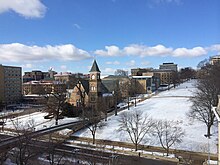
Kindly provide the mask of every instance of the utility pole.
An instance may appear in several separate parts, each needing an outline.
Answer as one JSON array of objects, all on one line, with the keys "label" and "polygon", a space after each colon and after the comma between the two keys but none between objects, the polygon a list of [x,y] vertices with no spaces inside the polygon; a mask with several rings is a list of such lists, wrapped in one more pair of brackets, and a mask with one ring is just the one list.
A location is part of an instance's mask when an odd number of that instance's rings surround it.
[{"label": "utility pole", "polygon": [[212,110],[214,113],[217,119],[218,123],[218,165],[220,165],[220,95],[218,95],[218,106],[217,107],[213,107]]}]

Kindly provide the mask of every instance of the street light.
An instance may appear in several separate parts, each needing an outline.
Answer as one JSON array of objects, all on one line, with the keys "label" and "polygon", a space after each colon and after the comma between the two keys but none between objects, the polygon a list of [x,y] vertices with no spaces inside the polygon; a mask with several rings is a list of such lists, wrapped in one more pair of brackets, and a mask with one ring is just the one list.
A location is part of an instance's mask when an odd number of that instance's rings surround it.
[{"label": "street light", "polygon": [[212,111],[213,111],[217,119],[218,123],[218,165],[220,165],[220,95],[218,95],[218,106],[216,107],[212,107]]},{"label": "street light", "polygon": [[113,91],[112,92],[114,102],[115,112],[115,116],[117,116],[117,92]]},{"label": "street light", "polygon": [[209,135],[207,134],[203,135],[207,138],[208,138],[208,163],[206,164],[210,165],[210,145],[209,140],[211,137],[210,133]]},{"label": "street light", "polygon": [[[213,111],[217,119],[218,123],[218,165],[220,165],[220,108],[212,107],[212,111]],[[219,102],[218,107],[220,107],[220,103]],[[220,101],[220,97],[219,95],[219,99]]]}]

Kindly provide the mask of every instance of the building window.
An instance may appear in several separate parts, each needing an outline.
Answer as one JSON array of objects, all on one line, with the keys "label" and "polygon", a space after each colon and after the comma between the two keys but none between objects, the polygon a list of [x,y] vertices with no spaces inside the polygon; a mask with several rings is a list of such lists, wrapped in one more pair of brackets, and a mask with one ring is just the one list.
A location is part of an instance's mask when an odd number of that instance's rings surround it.
[{"label": "building window", "polygon": [[90,98],[91,102],[95,102],[95,100],[96,100],[94,96],[90,96],[92,97]]}]

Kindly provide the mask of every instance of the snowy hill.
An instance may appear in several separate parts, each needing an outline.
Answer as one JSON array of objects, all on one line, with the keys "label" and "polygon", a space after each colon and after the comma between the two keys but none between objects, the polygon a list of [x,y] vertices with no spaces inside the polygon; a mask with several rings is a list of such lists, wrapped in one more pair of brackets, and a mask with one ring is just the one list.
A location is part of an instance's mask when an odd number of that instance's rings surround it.
[{"label": "snowy hill", "polygon": [[[182,84],[175,89],[170,89],[172,90],[162,92],[153,97],[142,102],[137,105],[137,107],[133,107],[128,111],[131,111],[135,109],[144,113],[142,114],[147,114],[154,119],[162,119],[173,120],[178,121],[180,126],[184,129],[185,135],[182,143],[173,147],[173,148],[194,151],[208,152],[208,140],[204,136],[206,133],[206,127],[203,123],[196,121],[192,121],[185,115],[190,109],[192,104],[190,101],[190,97],[193,96],[193,92],[197,89],[193,85],[197,82],[193,80]],[[126,111],[120,112],[118,116],[112,116],[108,118],[107,125],[102,128],[97,130],[96,138],[101,139],[105,139],[119,141],[123,141],[130,142],[129,136],[125,133],[121,134],[118,130],[119,126],[118,120],[120,115],[129,110],[124,110]],[[217,150],[217,142],[216,138],[217,138],[216,128],[214,126],[212,131],[213,135],[210,140],[211,152],[216,154]],[[146,141],[142,143],[148,145],[161,146],[157,139],[151,139],[144,139]],[[92,136],[89,130],[86,129],[82,131],[75,134],[75,136],[88,137],[92,138]]]}]

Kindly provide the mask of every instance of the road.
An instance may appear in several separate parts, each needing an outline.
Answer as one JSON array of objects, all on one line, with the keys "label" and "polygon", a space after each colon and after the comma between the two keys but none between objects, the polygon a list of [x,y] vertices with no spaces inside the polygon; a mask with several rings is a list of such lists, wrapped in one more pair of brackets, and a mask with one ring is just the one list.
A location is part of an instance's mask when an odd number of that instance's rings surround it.
[{"label": "road", "polygon": [[25,140],[27,137],[28,135],[28,138],[34,138],[48,134],[61,130],[66,128],[70,128],[74,130],[74,129],[78,129],[83,123],[82,121],[75,121],[77,122],[73,122],[62,124],[55,126],[51,127],[36,131],[27,133],[27,134],[22,135],[14,137],[10,137],[2,139],[1,138],[0,145],[0,151],[3,151],[5,147],[6,148],[10,148],[16,145],[16,142]]},{"label": "road", "polygon": [[[102,150],[93,149],[89,148],[84,148],[73,146],[63,144],[56,146],[56,147],[55,151],[59,154],[66,155],[64,156],[72,159],[79,160],[79,162],[84,161],[91,163],[109,164],[126,165],[175,165],[178,163],[173,162],[163,161],[155,159],[149,159],[141,157],[136,156],[132,156],[115,153],[110,152],[106,152]],[[45,151],[46,153],[48,150],[48,146],[52,145],[48,142],[38,141],[33,147],[40,148],[40,149]]]}]

